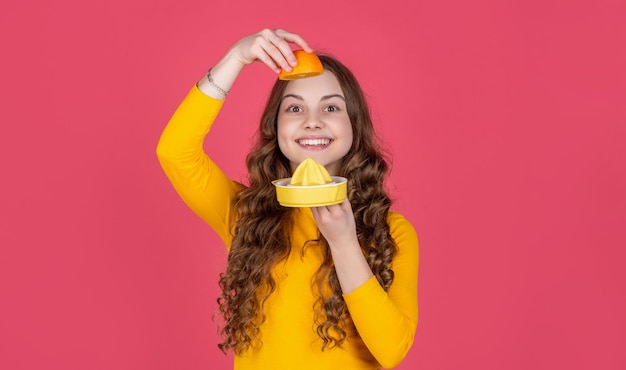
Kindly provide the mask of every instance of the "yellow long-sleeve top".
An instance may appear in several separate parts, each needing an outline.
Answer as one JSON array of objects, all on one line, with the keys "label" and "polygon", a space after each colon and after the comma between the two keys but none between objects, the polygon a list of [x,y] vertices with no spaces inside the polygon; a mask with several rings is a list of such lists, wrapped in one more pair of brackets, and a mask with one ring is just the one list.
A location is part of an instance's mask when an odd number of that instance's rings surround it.
[{"label": "yellow long-sleeve top", "polygon": [[[234,369],[368,369],[391,368],[400,363],[413,343],[418,317],[417,300],[418,242],[413,226],[399,213],[390,212],[388,218],[391,234],[399,250],[391,265],[396,277],[386,293],[374,276],[355,290],[343,296],[358,333],[350,333],[342,348],[321,350],[322,342],[316,332],[313,307],[316,298],[311,287],[311,279],[322,262],[320,249],[309,243],[302,256],[302,249],[306,241],[317,239],[317,226],[309,208],[294,209],[294,225],[291,234],[291,251],[287,259],[275,266],[272,272],[278,286],[265,304],[266,321],[261,326],[262,347],[251,348],[240,356],[235,356]],[[174,114],[163,132],[157,148],[157,155],[164,171],[178,193],[187,205],[217,232],[228,249],[231,244],[231,216],[234,212],[231,200],[244,186],[229,179],[203,151],[204,140],[224,102],[207,96],[194,86]]]}]

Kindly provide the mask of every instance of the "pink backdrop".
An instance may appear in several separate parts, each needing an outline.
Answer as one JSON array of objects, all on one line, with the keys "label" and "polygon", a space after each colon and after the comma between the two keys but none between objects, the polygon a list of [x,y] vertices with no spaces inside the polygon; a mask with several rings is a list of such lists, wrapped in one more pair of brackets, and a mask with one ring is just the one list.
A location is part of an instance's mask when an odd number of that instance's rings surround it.
[{"label": "pink backdrop", "polygon": [[[0,369],[191,369],[230,368],[233,359],[220,354],[211,315],[216,311],[217,277],[227,257],[217,237],[178,198],[158,166],[154,151],[161,130],[191,85],[240,37],[266,27],[281,27],[303,34],[316,48],[335,54],[355,71],[370,99],[378,127],[396,158],[389,184],[398,210],[414,223],[421,240],[420,321],[414,346],[400,369],[626,369],[625,271],[626,165],[626,34],[624,1],[386,1],[377,6],[331,0],[311,2],[116,0],[12,1],[0,4],[0,103],[3,111],[0,135]],[[236,83],[209,142],[218,149],[212,154],[230,176],[242,179],[244,158],[265,97],[274,77],[270,71],[258,65],[248,68]]]}]

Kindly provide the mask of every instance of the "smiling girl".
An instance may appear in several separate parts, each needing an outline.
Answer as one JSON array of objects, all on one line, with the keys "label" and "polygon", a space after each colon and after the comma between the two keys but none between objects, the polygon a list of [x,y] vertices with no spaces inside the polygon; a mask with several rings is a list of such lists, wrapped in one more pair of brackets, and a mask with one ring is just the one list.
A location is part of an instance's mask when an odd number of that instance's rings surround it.
[{"label": "smiling girl", "polygon": [[[228,51],[191,90],[174,114],[163,132],[157,148],[157,155],[164,171],[185,203],[221,237],[229,252],[226,270],[220,277],[221,295],[218,300],[223,320],[221,350],[235,352],[235,369],[376,369],[394,367],[402,361],[413,343],[418,318],[417,301],[418,242],[413,226],[402,216],[390,210],[391,202],[383,186],[388,166],[378,148],[366,100],[353,74],[342,64],[331,56],[319,55],[325,71],[319,76],[290,81],[277,80],[270,93],[260,124],[257,143],[247,157],[249,179],[246,185],[230,180],[203,150],[203,143],[232,85],[243,68],[254,62],[262,62],[278,74],[281,68],[289,72],[297,62],[290,45],[294,44],[308,52],[314,52],[299,35],[278,29],[262,31],[239,40]],[[330,174],[348,178],[348,196],[342,204],[310,208],[286,208],[278,203],[272,180],[290,177],[297,166],[308,157],[325,166]]]}]

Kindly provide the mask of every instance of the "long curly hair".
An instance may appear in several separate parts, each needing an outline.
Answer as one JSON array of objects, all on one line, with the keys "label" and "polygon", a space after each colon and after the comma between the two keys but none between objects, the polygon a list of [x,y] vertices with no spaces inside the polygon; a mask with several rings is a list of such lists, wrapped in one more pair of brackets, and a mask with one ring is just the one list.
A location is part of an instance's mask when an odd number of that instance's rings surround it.
[{"label": "long curly hair", "polygon": [[[219,284],[223,292],[218,299],[219,309],[224,321],[221,333],[223,340],[218,346],[225,353],[232,349],[239,356],[252,346],[261,346],[260,327],[265,320],[264,303],[277,286],[270,271],[278,262],[288,257],[291,247],[289,232],[292,225],[292,209],[278,205],[272,180],[289,177],[291,173],[289,161],[279,150],[277,138],[277,118],[281,99],[288,82],[277,80],[272,89],[262,116],[256,144],[246,159],[250,185],[233,199],[238,218],[233,230],[233,238],[226,271],[220,275]],[[353,74],[339,61],[329,55],[320,55],[323,67],[337,78],[344,93],[353,132],[353,145],[341,162],[338,175],[348,178],[348,198],[351,203],[356,223],[358,241],[372,271],[385,291],[389,288],[394,278],[391,262],[396,252],[396,246],[390,234],[387,218],[391,202],[384,187],[384,180],[388,170],[388,164],[375,134],[368,106],[362,90]],[[322,246],[323,260],[312,280],[312,287],[318,296],[314,308],[318,335],[323,341],[322,350],[342,345],[354,327],[344,300],[327,241],[319,232],[316,242]]]}]

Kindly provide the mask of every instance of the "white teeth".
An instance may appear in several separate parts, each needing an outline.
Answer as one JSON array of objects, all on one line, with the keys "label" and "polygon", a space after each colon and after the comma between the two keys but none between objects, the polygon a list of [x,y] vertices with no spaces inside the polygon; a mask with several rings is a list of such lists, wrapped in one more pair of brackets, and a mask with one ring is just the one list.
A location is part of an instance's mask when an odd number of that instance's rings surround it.
[{"label": "white teeth", "polygon": [[330,143],[330,139],[300,139],[302,140],[298,140],[298,143],[302,145],[315,146],[319,146],[326,145]]}]

